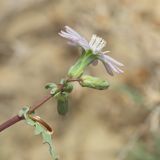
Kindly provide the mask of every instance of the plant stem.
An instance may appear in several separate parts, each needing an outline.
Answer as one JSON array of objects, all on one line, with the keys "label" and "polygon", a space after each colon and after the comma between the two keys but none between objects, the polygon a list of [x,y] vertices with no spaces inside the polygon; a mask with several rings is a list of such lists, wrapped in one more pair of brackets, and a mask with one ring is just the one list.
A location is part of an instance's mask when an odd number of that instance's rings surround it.
[{"label": "plant stem", "polygon": [[[24,117],[20,117],[17,115],[13,117],[8,120],[0,125],[0,132],[1,132],[11,126],[20,121],[24,119]],[[29,113],[32,113],[33,112],[46,102],[53,96],[50,94],[48,94],[48,95],[44,97],[36,103],[31,106]]]},{"label": "plant stem", "polygon": [[0,132],[4,130],[18,122],[22,120],[23,118],[24,117],[20,117],[17,115],[13,117],[8,120],[0,125]]},{"label": "plant stem", "polygon": [[[15,115],[15,116],[11,118],[5,122],[0,125],[0,132],[1,132],[11,126],[20,121],[24,119],[24,117],[21,117],[17,115]],[[54,95],[49,94],[48,95],[44,97],[36,103],[31,106],[29,112],[30,113],[32,113],[33,112],[46,102]],[[67,79],[67,82],[73,82],[78,81],[79,83],[80,79]],[[59,89],[63,89],[63,85],[59,87],[61,88]]]},{"label": "plant stem", "polygon": [[77,82],[75,81],[79,82],[82,80],[79,78],[76,79],[67,79],[67,82]]},{"label": "plant stem", "polygon": [[33,104],[30,109],[29,113],[32,113],[33,112],[46,102],[54,95],[49,94],[48,95],[42,98],[41,100],[37,101],[37,103]]}]

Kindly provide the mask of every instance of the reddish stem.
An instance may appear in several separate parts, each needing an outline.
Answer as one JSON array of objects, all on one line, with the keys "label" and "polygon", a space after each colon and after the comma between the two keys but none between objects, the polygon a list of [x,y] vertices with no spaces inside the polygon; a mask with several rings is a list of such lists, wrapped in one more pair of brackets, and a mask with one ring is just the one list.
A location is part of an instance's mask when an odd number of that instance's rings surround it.
[{"label": "reddish stem", "polygon": [[[8,120],[0,125],[0,132],[4,130],[18,122],[24,119],[24,117],[20,117],[17,115],[13,117]],[[43,104],[49,100],[52,96],[53,95],[49,94],[48,95],[44,97],[36,103],[31,106],[29,113],[31,113],[35,111],[37,109]]]},{"label": "reddish stem", "polygon": [[4,130],[18,122],[22,120],[23,118],[24,117],[20,117],[17,115],[13,117],[8,120],[0,125],[0,132]]},{"label": "reddish stem", "polygon": [[29,113],[32,113],[33,112],[46,102],[54,95],[48,94],[48,95],[44,97],[36,103],[31,106]]},{"label": "reddish stem", "polygon": [[[0,125],[0,132],[4,130],[18,122],[24,119],[24,117],[20,117],[17,115],[13,117],[8,120]],[[37,109],[43,104],[49,100],[53,95],[49,94],[48,95],[44,97],[36,103],[31,106],[29,113],[31,113],[35,111]],[[69,79],[66,81],[71,82],[78,81],[79,83],[80,79]],[[60,90],[64,89],[63,88],[63,84],[61,87],[60,85]]]},{"label": "reddish stem", "polygon": [[79,82],[82,80],[78,78],[79,79],[68,79],[67,82],[77,82],[75,81]]}]

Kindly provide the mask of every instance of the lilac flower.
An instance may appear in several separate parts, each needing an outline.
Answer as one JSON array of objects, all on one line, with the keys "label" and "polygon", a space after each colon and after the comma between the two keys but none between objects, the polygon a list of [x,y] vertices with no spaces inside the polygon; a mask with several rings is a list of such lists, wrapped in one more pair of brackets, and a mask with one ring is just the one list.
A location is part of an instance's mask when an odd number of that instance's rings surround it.
[{"label": "lilac flower", "polygon": [[[113,72],[115,72],[119,74],[123,73],[123,72],[119,67],[124,65],[116,60],[107,55],[106,53],[110,52],[108,51],[102,51],[102,50],[105,46],[106,45],[106,41],[99,37],[94,34],[93,36],[92,34],[91,40],[89,42],[83,37],[74,30],[68,26],[65,26],[65,31],[62,31],[58,34],[61,36],[69,40],[69,43],[72,45],[78,46],[82,47],[85,51],[92,50],[92,53],[96,55],[97,55],[97,59],[101,61],[104,65],[108,73],[113,76]],[[97,64],[97,60],[96,60],[92,63]]]}]

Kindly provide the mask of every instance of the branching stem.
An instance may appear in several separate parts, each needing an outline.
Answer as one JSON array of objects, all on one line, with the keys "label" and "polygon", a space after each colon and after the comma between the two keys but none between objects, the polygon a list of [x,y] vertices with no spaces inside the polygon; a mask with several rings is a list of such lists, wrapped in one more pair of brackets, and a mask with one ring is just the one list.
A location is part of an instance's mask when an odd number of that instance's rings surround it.
[{"label": "branching stem", "polygon": [[[24,117],[21,117],[17,115],[13,117],[8,120],[0,125],[0,132],[1,132],[11,126],[20,121],[24,119]],[[48,95],[44,97],[36,103],[31,106],[29,113],[32,113],[33,112],[49,100],[52,96],[53,95],[49,94]]]},{"label": "branching stem", "polygon": [[[5,122],[0,125],[0,132],[1,132],[11,126],[20,121],[24,119],[24,117],[21,117],[17,115],[15,115],[15,116],[11,118]],[[30,109],[29,113],[32,113],[33,112],[40,107],[45,103],[52,97],[54,96],[50,94],[48,94],[48,95],[44,97],[36,103],[31,106]],[[73,82],[77,81],[80,82],[80,79],[69,79],[68,77],[67,82]],[[62,91],[64,86],[62,85],[58,87],[60,87],[60,89],[62,89]]]}]

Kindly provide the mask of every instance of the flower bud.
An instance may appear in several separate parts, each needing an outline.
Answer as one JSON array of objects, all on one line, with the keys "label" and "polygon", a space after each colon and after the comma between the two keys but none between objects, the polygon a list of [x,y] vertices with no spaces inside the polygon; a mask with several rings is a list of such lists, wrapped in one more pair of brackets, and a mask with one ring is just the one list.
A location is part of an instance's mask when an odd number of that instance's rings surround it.
[{"label": "flower bud", "polygon": [[56,94],[55,97],[57,100],[57,110],[60,115],[66,115],[66,114],[68,111],[68,93],[64,92],[60,92]]},{"label": "flower bud", "polygon": [[87,50],[89,51],[85,51],[80,57],[76,63],[69,69],[68,76],[71,78],[80,78],[83,74],[84,71],[88,65],[94,61],[97,57],[95,54],[93,54],[91,50]]},{"label": "flower bud", "polygon": [[51,95],[55,95],[58,91],[58,86],[54,83],[49,83],[44,87],[47,89],[51,89],[50,93]]},{"label": "flower bud", "polygon": [[63,90],[68,93],[71,93],[73,89],[73,85],[70,83],[66,83]]},{"label": "flower bud", "polygon": [[94,88],[94,89],[103,90],[108,88],[109,87],[109,83],[105,80],[99,79],[101,78],[94,77],[87,75],[85,75],[81,77],[80,85],[83,87]]},{"label": "flower bud", "polygon": [[56,88],[58,86],[54,83],[49,83],[45,85],[45,88],[48,89]]}]

